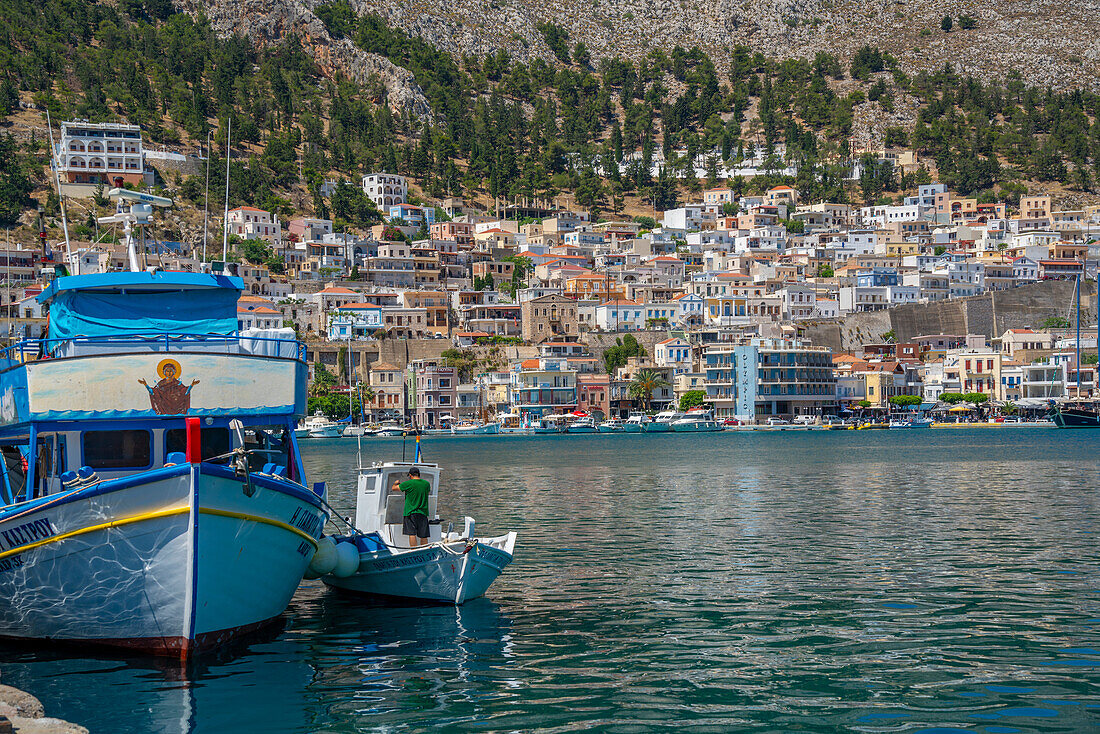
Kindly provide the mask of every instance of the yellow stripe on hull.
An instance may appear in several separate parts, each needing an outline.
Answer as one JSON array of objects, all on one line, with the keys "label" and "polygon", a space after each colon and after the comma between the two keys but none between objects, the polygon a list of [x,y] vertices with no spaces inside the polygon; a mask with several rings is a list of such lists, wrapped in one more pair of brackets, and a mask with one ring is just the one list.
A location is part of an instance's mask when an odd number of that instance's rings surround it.
[{"label": "yellow stripe on hull", "polygon": [[[124,526],[140,522],[189,513],[191,507],[182,507],[150,512],[78,529],[40,540],[0,553],[0,560],[53,543],[90,533]],[[265,524],[292,532],[308,542],[316,549],[319,541],[300,529],[282,521],[237,512],[207,508],[200,508],[199,513],[242,520]]]}]

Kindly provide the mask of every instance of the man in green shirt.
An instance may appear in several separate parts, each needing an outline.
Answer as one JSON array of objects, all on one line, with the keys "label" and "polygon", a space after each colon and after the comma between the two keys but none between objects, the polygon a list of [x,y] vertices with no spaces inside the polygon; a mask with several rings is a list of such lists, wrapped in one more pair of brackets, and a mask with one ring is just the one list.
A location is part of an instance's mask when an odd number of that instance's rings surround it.
[{"label": "man in green shirt", "polygon": [[428,520],[430,483],[420,478],[420,473],[418,467],[412,467],[408,473],[408,479],[403,482],[395,480],[392,490],[405,493],[405,502],[403,515],[403,531],[409,538],[410,547],[415,548],[426,544],[429,537],[429,525]]}]

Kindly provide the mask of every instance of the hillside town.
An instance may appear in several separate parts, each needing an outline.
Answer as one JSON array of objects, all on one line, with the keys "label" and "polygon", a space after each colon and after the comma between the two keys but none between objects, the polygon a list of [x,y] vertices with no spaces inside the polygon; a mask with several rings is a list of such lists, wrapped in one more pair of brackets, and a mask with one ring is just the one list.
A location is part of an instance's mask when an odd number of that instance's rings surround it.
[{"label": "hillside town", "polygon": [[[997,334],[868,334],[860,346],[844,351],[807,339],[805,326],[902,306],[927,305],[1056,280],[1094,280],[1100,255],[1100,205],[1072,211],[1054,209],[1051,196],[1021,196],[1017,205],[960,197],[940,183],[924,184],[899,204],[859,207],[826,201],[804,201],[794,187],[780,184],[755,197],[725,187],[704,189],[698,202],[617,222],[540,200],[507,201],[485,211],[455,198],[428,200],[413,196],[404,176],[374,171],[358,183],[385,221],[363,232],[336,231],[330,218],[291,217],[245,205],[212,213],[203,252],[147,237],[143,253],[146,268],[239,275],[246,287],[238,308],[239,330],[250,335],[289,328],[308,343],[312,377],[345,394],[362,395],[362,420],[404,420],[430,429],[463,419],[491,420],[508,414],[526,420],[575,412],[625,420],[631,413],[705,405],[721,420],[755,423],[943,404],[943,396],[966,396],[968,405],[1038,411],[1054,400],[1098,397],[1094,320],[1081,331],[1081,365],[1068,302],[1056,318]],[[65,123],[56,149],[60,191],[68,197],[102,196],[103,186],[142,186],[148,166],[138,125]],[[2,297],[20,334],[37,337],[46,323],[35,300],[44,261],[76,275],[126,269],[127,250],[116,241],[43,244],[41,253],[9,245],[4,255],[8,286]],[[218,261],[216,253],[231,245],[241,262]]]}]

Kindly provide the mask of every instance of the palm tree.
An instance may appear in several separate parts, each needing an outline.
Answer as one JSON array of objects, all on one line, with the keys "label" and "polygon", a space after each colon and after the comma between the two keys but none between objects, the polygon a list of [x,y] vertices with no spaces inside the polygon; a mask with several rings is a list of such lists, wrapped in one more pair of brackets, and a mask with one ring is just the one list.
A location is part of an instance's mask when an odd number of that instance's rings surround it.
[{"label": "palm tree", "polygon": [[653,393],[657,390],[668,386],[670,384],[653,370],[646,369],[638,372],[629,385],[629,393],[632,398],[641,398],[645,410],[649,410]]}]

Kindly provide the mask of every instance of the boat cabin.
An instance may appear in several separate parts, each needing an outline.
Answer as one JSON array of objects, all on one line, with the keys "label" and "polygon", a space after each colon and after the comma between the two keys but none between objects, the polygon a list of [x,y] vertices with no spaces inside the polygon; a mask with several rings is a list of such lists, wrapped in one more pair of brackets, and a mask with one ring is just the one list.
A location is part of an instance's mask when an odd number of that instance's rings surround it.
[{"label": "boat cabin", "polygon": [[429,542],[437,542],[442,539],[437,504],[440,469],[436,464],[405,462],[388,462],[359,469],[356,504],[355,527],[364,533],[377,532],[387,544],[407,548],[408,540],[403,531],[404,504],[405,498],[403,493],[392,489],[395,481],[405,481],[411,468],[419,468],[420,478],[430,483],[429,508]]},{"label": "boat cabin", "polygon": [[[244,442],[251,473],[302,484],[303,470],[293,433],[297,418],[304,413],[306,376],[304,348],[291,333],[284,339],[238,332],[236,304],[244,283],[238,278],[194,273],[134,272],[56,278],[37,298],[49,310],[49,332],[43,339],[18,343],[0,352],[0,498],[5,505],[187,463],[189,446],[195,463],[223,457]],[[244,425],[239,436],[229,425],[236,418]],[[187,420],[196,428],[188,442]]]}]

